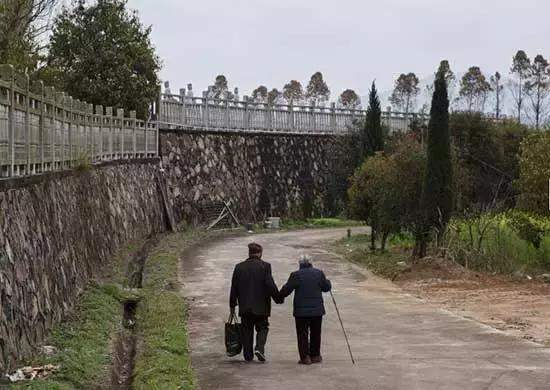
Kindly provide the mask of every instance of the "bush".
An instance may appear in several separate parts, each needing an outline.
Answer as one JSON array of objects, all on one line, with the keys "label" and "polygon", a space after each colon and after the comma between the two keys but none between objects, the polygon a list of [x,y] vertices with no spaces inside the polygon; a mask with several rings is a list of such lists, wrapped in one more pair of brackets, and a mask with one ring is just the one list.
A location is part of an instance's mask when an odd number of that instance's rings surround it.
[{"label": "bush", "polygon": [[[515,212],[501,214],[490,214],[486,213],[464,218],[451,220],[447,234],[446,243],[449,254],[459,263],[470,269],[487,272],[509,274],[516,272],[542,272],[550,269],[550,234],[540,236],[538,248],[530,241],[523,238],[530,229],[518,233],[517,216]],[[523,224],[520,229],[526,229],[527,224]],[[519,217],[520,221],[525,221],[524,217]],[[538,223],[549,223],[546,221]]]},{"label": "bush", "polygon": [[550,132],[544,132],[531,135],[524,139],[520,146],[519,169],[519,179],[515,182],[520,193],[518,200],[518,207],[524,210],[541,215],[550,215],[549,205],[548,181],[550,180]]}]

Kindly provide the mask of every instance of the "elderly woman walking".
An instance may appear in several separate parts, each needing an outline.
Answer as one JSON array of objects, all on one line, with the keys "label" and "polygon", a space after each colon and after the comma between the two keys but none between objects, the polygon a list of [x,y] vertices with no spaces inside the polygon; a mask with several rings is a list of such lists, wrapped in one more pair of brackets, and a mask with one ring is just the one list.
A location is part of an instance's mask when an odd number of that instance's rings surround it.
[{"label": "elderly woman walking", "polygon": [[298,363],[308,365],[314,363],[322,363],[322,358],[320,349],[321,345],[321,337],[322,319],[325,311],[322,293],[331,291],[331,284],[322,271],[313,267],[309,256],[305,255],[300,257],[299,262],[299,271],[292,272],[287,282],[280,291],[280,298],[284,299],[294,291],[293,315],[295,319],[300,359]]}]

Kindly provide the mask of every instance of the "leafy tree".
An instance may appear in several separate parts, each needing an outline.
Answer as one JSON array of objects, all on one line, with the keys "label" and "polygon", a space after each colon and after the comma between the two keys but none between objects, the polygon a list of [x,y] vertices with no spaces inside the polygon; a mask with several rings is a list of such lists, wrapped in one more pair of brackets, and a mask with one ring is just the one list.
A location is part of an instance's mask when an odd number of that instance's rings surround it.
[{"label": "leafy tree", "polygon": [[414,107],[415,100],[420,90],[418,84],[419,86],[419,80],[417,76],[413,73],[406,74],[401,74],[396,81],[394,89],[392,94],[390,98],[390,102],[406,113],[409,113],[409,110]]},{"label": "leafy tree", "polygon": [[459,94],[461,98],[465,100],[466,105],[468,112],[477,111],[483,112],[488,93],[491,89],[491,87],[485,76],[478,66],[474,66],[469,68],[468,72],[462,77],[461,81]]},{"label": "leafy tree", "polygon": [[452,161],[449,128],[449,104],[445,74],[440,68],[436,75],[434,93],[432,100],[428,130],[427,155],[427,163],[420,205],[423,213],[423,227],[416,235],[416,244],[414,255],[421,258],[426,255],[427,244],[430,238],[431,231],[435,228],[439,240],[451,215],[453,204],[453,194]]},{"label": "leafy tree", "polygon": [[498,71],[490,77],[490,82],[491,90],[494,91],[495,97],[495,117],[497,120],[500,119],[501,113],[502,99],[504,87],[501,81],[501,75]]},{"label": "leafy tree", "polygon": [[283,96],[287,102],[291,104],[296,102],[300,102],[304,98],[304,94],[302,86],[300,82],[295,80],[291,80],[290,82],[286,84],[283,88]]},{"label": "leafy tree", "polygon": [[361,100],[360,98],[354,90],[350,89],[345,89],[341,94],[338,101],[339,106],[349,109],[356,109],[360,108],[361,104]]},{"label": "leafy tree", "polygon": [[511,92],[516,105],[517,115],[518,121],[521,122],[522,116],[525,93],[525,82],[528,76],[530,67],[531,67],[530,60],[524,50],[519,50],[514,56],[512,60],[512,65],[510,69],[510,72],[514,78],[511,83]]},{"label": "leafy tree", "polygon": [[306,98],[316,104],[322,101],[327,101],[330,95],[330,91],[326,83],[323,79],[323,76],[321,72],[315,72],[311,77],[306,89]]},{"label": "leafy tree", "polygon": [[550,67],[548,61],[541,55],[537,55],[530,66],[527,80],[525,86],[526,92],[529,97],[534,118],[535,125],[537,130],[540,128],[541,123],[548,111],[548,98],[550,94]]},{"label": "leafy tree", "polygon": [[383,151],[384,147],[384,135],[381,122],[381,107],[375,83],[373,81],[369,94],[369,105],[367,109],[365,122],[363,130],[361,145],[362,153],[363,157],[371,156],[378,151]]},{"label": "leafy tree", "polygon": [[381,250],[385,249],[386,240],[389,234],[407,230],[415,232],[420,224],[420,215],[418,206],[422,190],[422,179],[426,160],[425,153],[420,144],[409,138],[400,138],[392,148],[394,153],[387,155],[378,153],[364,162],[354,175],[348,192],[350,213],[354,217],[366,221],[372,229],[371,240],[371,249],[375,250],[379,239]]},{"label": "leafy tree", "polygon": [[258,87],[252,92],[252,96],[253,101],[260,103],[265,103],[267,100],[268,96],[268,92],[267,87],[266,87],[262,85]]},{"label": "leafy tree", "polygon": [[550,132],[541,132],[526,137],[521,144],[519,156],[519,178],[516,183],[520,193],[518,200],[518,206],[524,210],[543,215],[550,215],[548,201],[549,203],[548,183],[550,176],[550,138]]},{"label": "leafy tree", "polygon": [[8,63],[14,66],[21,71],[27,70],[30,72],[36,70],[42,49],[40,40],[50,28],[49,20],[53,10],[59,0],[2,0],[0,3],[0,63]]},{"label": "leafy tree", "polygon": [[77,2],[73,8],[65,8],[55,21],[48,59],[48,65],[43,76],[57,87],[75,98],[94,104],[124,108],[128,110],[136,110],[139,118],[147,118],[149,104],[157,98],[159,81],[157,74],[160,68],[160,62],[150,41],[151,29],[143,26],[140,21],[137,12],[128,10],[126,0],[99,0],[89,6],[83,1]]},{"label": "leafy tree", "polygon": [[278,89],[274,88],[267,94],[267,102],[269,105],[273,105],[278,104],[281,98],[282,98],[282,94]]}]

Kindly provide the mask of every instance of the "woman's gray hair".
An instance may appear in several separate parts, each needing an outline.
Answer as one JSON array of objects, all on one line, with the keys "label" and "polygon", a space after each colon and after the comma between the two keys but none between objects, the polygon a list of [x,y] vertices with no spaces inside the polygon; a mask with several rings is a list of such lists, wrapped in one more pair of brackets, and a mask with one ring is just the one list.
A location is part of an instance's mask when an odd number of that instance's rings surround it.
[{"label": "woman's gray hair", "polygon": [[305,254],[303,255],[301,255],[299,259],[299,263],[300,267],[311,267],[312,265],[311,260],[312,262],[312,258],[309,255]]}]

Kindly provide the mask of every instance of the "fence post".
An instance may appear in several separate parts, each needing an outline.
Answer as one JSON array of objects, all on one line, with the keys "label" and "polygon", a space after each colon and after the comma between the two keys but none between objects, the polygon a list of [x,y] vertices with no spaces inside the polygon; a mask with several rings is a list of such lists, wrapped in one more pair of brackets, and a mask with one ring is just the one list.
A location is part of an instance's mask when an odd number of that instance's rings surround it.
[{"label": "fence post", "polygon": [[336,105],[333,101],[331,104],[330,113],[330,127],[332,132],[336,132]]},{"label": "fence post", "polygon": [[117,110],[117,118],[119,119],[120,123],[120,158],[124,158],[125,149],[124,148],[124,134],[125,130],[124,123],[124,109],[120,108],[118,109]]},{"label": "fence post", "polygon": [[132,148],[133,146],[132,158],[135,158],[137,155],[136,133],[137,120],[136,119],[137,115],[135,110],[131,110],[129,115],[130,115],[131,120],[132,132]]},{"label": "fence post", "polygon": [[309,131],[311,132],[315,132],[316,128],[316,117],[315,112],[316,104],[315,100],[312,100],[310,104],[310,108],[311,115],[310,126],[311,126]]}]

